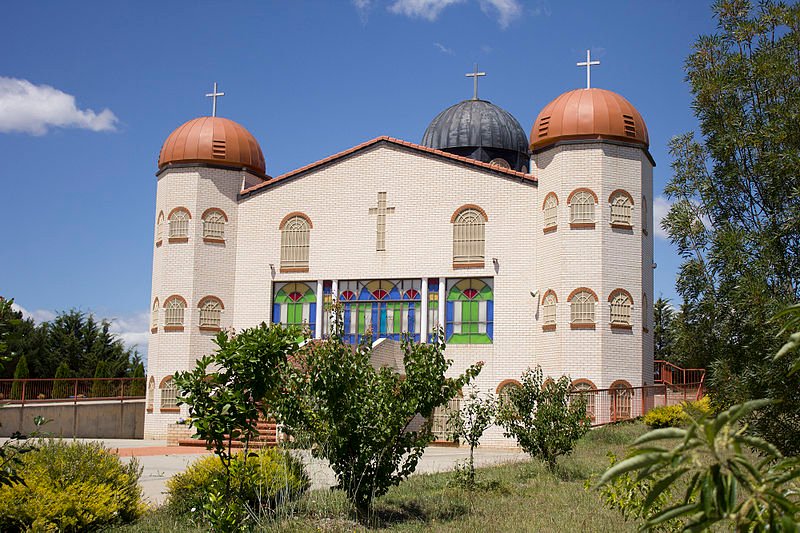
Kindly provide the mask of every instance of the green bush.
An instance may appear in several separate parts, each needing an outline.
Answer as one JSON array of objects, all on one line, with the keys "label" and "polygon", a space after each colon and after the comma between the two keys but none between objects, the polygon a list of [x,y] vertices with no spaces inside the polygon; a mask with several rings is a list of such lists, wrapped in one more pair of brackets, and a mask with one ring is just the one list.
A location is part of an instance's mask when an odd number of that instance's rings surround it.
[{"label": "green bush", "polygon": [[18,472],[26,482],[0,488],[0,531],[15,531],[24,530],[74,532],[95,529],[112,524],[130,522],[138,518],[145,509],[138,481],[142,470],[135,459],[126,464],[99,443],[66,442],[59,440],[44,441],[36,450],[24,454]]},{"label": "green bush", "polygon": [[[245,462],[243,453],[233,455],[231,463],[231,487],[236,499],[256,512],[272,512],[283,503],[298,498],[308,489],[310,482],[301,461],[287,452],[274,449],[266,449],[258,452],[251,452]],[[210,455],[193,462],[185,472],[176,475],[167,481],[168,497],[167,504],[172,511],[178,514],[184,514],[192,512],[201,513],[209,502],[209,495],[218,493],[225,485],[226,474],[222,463],[216,455]]]},{"label": "green bush", "polygon": [[686,402],[676,405],[656,407],[643,416],[643,422],[652,428],[677,427],[686,425],[690,420],[690,418],[696,418],[701,415],[707,415],[711,413],[711,409],[709,397],[705,397],[700,400],[692,402]]}]

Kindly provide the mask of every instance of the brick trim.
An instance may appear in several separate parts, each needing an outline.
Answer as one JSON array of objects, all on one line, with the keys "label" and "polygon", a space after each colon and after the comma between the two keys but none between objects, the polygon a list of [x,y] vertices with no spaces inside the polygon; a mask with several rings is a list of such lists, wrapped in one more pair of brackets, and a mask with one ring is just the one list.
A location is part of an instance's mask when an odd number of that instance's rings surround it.
[{"label": "brick trim", "polygon": [[556,331],[556,324],[544,324],[542,327],[542,331],[545,332],[551,332]]},{"label": "brick trim", "polygon": [[173,294],[168,297],[164,300],[166,302],[165,303],[171,300],[176,298],[183,302],[184,306],[188,306],[186,300],[182,296],[177,294]]},{"label": "brick trim", "polygon": [[165,384],[173,380],[174,376],[172,375],[168,375],[163,378],[162,379],[159,384],[159,390],[163,389]]},{"label": "brick trim", "polygon": [[151,334],[154,334],[158,332],[158,327],[154,327],[150,329]]},{"label": "brick trim", "polygon": [[620,380],[615,380],[609,387],[609,389],[613,389],[617,387],[618,385],[622,385],[627,389],[633,389],[632,385],[627,381],[626,380],[618,379]]},{"label": "brick trim", "polygon": [[610,225],[611,229],[629,230],[633,230],[633,225],[629,224],[614,222],[610,223]]},{"label": "brick trim", "polygon": [[309,224],[309,229],[313,229],[313,224],[310,218],[305,214],[301,212],[297,211],[293,211],[284,216],[279,225],[279,230],[283,230],[286,224],[291,218],[298,217],[302,218]]},{"label": "brick trim", "polygon": [[227,240],[223,239],[210,237],[203,237],[203,242],[205,243],[218,244],[225,244]]},{"label": "brick trim", "polygon": [[545,197],[542,203],[542,210],[544,210],[546,204],[549,197],[555,197],[557,207],[559,204],[558,195],[554,192],[549,192]]},{"label": "brick trim", "polygon": [[453,262],[453,268],[456,269],[477,268],[481,268],[485,267],[485,262],[463,263],[457,263]]},{"label": "brick trim", "polygon": [[596,223],[594,222],[582,222],[578,223],[572,222],[570,224],[570,229],[595,229]]},{"label": "brick trim", "polygon": [[162,328],[164,332],[183,332],[184,330],[184,326],[173,325],[167,326],[166,325]]},{"label": "brick trim", "polygon": [[556,225],[548,226],[543,228],[543,233],[546,234],[553,233],[557,231],[557,223]]},{"label": "brick trim", "polygon": [[596,385],[590,380],[586,378],[580,378],[571,382],[570,387],[571,390],[574,386],[581,384],[587,384],[591,386],[592,390],[598,390]]},{"label": "brick trim", "polygon": [[542,302],[544,302],[545,298],[551,294],[555,297],[556,301],[556,303],[558,303],[558,299],[557,295],[555,291],[551,289],[548,289],[542,296]]},{"label": "brick trim", "polygon": [[501,390],[505,387],[509,385],[514,385],[518,387],[522,386],[520,382],[518,380],[514,379],[505,379],[498,384],[496,388],[496,394],[499,394]]},{"label": "brick trim", "polygon": [[631,331],[633,329],[631,324],[610,323],[610,330]]},{"label": "brick trim", "polygon": [[608,203],[611,204],[613,199],[615,195],[621,193],[628,197],[628,198],[631,202],[632,207],[634,204],[635,206],[633,198],[628,191],[627,191],[623,189],[615,189],[615,190],[611,192],[609,196]]},{"label": "brick trim", "polygon": [[309,272],[309,267],[280,267],[280,270],[279,268],[280,273],[305,273]]},{"label": "brick trim", "polygon": [[574,296],[580,292],[586,291],[593,295],[594,298],[596,303],[598,300],[597,294],[591,289],[586,287],[579,287],[575,289],[568,295],[567,302],[570,302]]},{"label": "brick trim", "polygon": [[220,304],[221,309],[225,309],[222,300],[218,297],[211,295],[207,295],[199,300],[198,303],[197,308],[201,308],[204,303],[208,300],[214,300]]},{"label": "brick trim", "polygon": [[228,218],[225,212],[220,208],[212,207],[207,209],[202,213],[201,220],[205,220],[206,216],[212,213],[213,212],[217,212],[221,213],[226,223],[227,221],[228,223]]},{"label": "brick trim", "polygon": [[595,330],[596,328],[596,324],[594,323],[571,323],[570,325],[570,329],[575,330]]},{"label": "brick trim", "polygon": [[590,193],[593,197],[596,205],[600,202],[599,201],[597,194],[592,190],[588,188],[582,187],[574,190],[570,193],[567,199],[567,205],[570,205],[572,200],[573,196],[579,192],[586,192]]},{"label": "brick trim", "polygon": [[163,413],[180,413],[180,408],[178,407],[160,407],[160,412]]},{"label": "brick trim", "polygon": [[185,211],[189,216],[190,221],[192,218],[190,211],[187,208],[179,206],[172,209],[167,217],[167,222],[171,218],[173,214],[179,211]]},{"label": "brick trim", "polygon": [[221,331],[221,327],[217,326],[199,326],[199,330],[205,332],[219,332]]},{"label": "brick trim", "polygon": [[188,243],[189,239],[188,237],[169,237],[167,242],[171,244]]},{"label": "brick trim", "polygon": [[611,291],[608,297],[608,303],[612,302],[614,296],[618,293],[622,293],[624,294],[630,299],[631,305],[634,305],[634,300],[631,294],[626,290],[622,288],[615,288],[615,289]]},{"label": "brick trim", "polygon": [[483,217],[485,222],[488,222],[488,216],[484,209],[479,206],[475,204],[465,204],[460,207],[456,209],[451,217],[450,223],[455,223],[456,220],[459,214],[465,210],[472,209],[478,211]]}]

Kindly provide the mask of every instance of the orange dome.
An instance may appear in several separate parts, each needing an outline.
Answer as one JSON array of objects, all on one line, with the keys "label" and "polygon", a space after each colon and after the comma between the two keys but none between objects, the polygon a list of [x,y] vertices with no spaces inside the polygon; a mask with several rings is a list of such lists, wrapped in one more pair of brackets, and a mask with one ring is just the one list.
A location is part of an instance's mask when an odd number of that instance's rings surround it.
[{"label": "orange dome", "polygon": [[258,142],[243,126],[226,118],[214,117],[200,117],[187,122],[173,131],[163,144],[159,157],[158,164],[159,170],[172,163],[193,163],[198,162],[237,167],[244,167],[263,177],[266,173],[265,160]]},{"label": "orange dome", "polygon": [[544,107],[535,121],[530,136],[530,146],[532,151],[562,140],[585,139],[611,139],[649,146],[649,138],[645,123],[641,115],[627,99],[613,92],[603,89],[592,88],[572,90],[561,95]]}]

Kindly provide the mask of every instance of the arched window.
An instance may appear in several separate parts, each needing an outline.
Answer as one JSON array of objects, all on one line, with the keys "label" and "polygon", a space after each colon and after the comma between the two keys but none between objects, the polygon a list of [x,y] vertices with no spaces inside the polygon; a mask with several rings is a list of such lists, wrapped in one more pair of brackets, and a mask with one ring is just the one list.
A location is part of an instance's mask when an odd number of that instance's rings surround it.
[{"label": "arched window", "polygon": [[186,306],[186,301],[180,296],[174,295],[167,299],[164,305],[164,331],[183,331],[184,321],[184,317]]},{"label": "arched window", "polygon": [[499,404],[503,405],[507,405],[510,400],[510,396],[513,390],[517,390],[521,388],[521,384],[517,380],[511,379],[506,379],[500,383],[497,387],[496,392]]},{"label": "arched window", "polygon": [[172,411],[177,412],[179,409],[177,403],[177,387],[172,376],[166,376],[161,382],[160,387],[160,397],[161,395],[160,408],[161,411]]},{"label": "arched window", "polygon": [[153,376],[150,376],[148,383],[148,388],[146,406],[146,410],[151,413],[153,412],[155,391],[155,380]]},{"label": "arched window", "polygon": [[571,326],[574,329],[594,329],[595,321],[595,311],[597,299],[596,294],[589,289],[583,288],[574,290],[568,300],[570,302]]},{"label": "arched window", "polygon": [[459,391],[457,396],[451,399],[444,405],[435,408],[431,416],[431,431],[435,442],[452,442],[452,431],[450,428],[450,421],[455,413],[460,412],[463,395],[462,391]]},{"label": "arched window", "polygon": [[631,324],[631,314],[633,302],[630,294],[623,289],[615,289],[609,296],[611,324],[612,327],[619,327],[630,328]]},{"label": "arched window", "polygon": [[453,224],[453,264],[454,268],[465,267],[483,267],[485,259],[485,225],[487,218],[482,209],[476,206],[464,206],[454,214],[451,220]]},{"label": "arched window", "polygon": [[610,414],[612,422],[630,419],[632,415],[633,393],[633,389],[627,381],[621,380],[613,382],[610,388],[611,402],[611,410]]},{"label": "arched window", "polygon": [[212,331],[219,331],[221,328],[221,315],[224,308],[222,301],[213,296],[208,296],[201,300],[198,307],[199,309],[199,326],[201,330]]},{"label": "arched window", "polygon": [[215,208],[210,208],[204,212],[202,217],[203,227],[203,236],[204,242],[224,242],[225,238],[225,225],[227,221],[227,217],[222,210]]},{"label": "arched window", "polygon": [[453,344],[491,344],[493,337],[493,318],[494,314],[492,278],[469,278],[465,279],[447,279],[446,334],[447,342]]},{"label": "arched window", "polygon": [[544,223],[543,226],[545,232],[553,231],[557,228],[558,199],[555,193],[550,192],[546,197],[543,206]]},{"label": "arched window", "polygon": [[157,217],[156,230],[156,245],[159,246],[162,244],[163,238],[164,216],[163,211],[160,211]]},{"label": "arched window", "polygon": [[307,272],[309,267],[309,250],[311,222],[305,215],[298,213],[292,213],[286,216],[280,225],[281,235],[281,248],[280,267],[282,272]]},{"label": "arched window", "polygon": [[593,382],[587,379],[579,379],[572,382],[570,388],[571,392],[579,393],[586,399],[587,405],[587,414],[592,422],[594,422],[596,416],[595,412],[596,404],[597,389]]},{"label": "arched window", "polygon": [[609,199],[611,214],[610,221],[612,226],[632,227],[633,219],[633,198],[625,191],[620,189],[615,191],[610,195]]},{"label": "arched window", "polygon": [[570,211],[570,221],[571,227],[586,228],[593,228],[595,221],[595,207],[597,203],[597,198],[594,192],[588,189],[577,189],[570,194],[567,201]]},{"label": "arched window", "polygon": [[549,289],[544,295],[542,302],[543,328],[544,331],[552,331],[556,329],[557,319],[557,305],[558,301],[555,292]]},{"label": "arched window", "polygon": [[170,242],[186,242],[188,238],[190,214],[185,208],[180,207],[172,210],[168,218],[169,226],[169,238]]},{"label": "arched window", "polygon": [[153,333],[157,332],[159,320],[159,302],[158,298],[155,298],[153,304],[151,312],[151,332]]},{"label": "arched window", "polygon": [[644,234],[647,235],[648,231],[648,209],[646,197],[642,195],[642,229]]}]

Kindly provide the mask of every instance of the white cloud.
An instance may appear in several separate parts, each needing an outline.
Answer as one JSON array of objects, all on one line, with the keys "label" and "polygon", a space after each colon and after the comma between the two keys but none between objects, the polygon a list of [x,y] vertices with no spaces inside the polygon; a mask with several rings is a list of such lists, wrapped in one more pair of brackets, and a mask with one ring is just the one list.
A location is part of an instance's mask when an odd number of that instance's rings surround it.
[{"label": "white cloud", "polygon": [[657,196],[654,200],[653,210],[654,226],[655,226],[654,230],[655,236],[664,239],[670,239],[667,233],[661,226],[662,221],[668,213],[672,204],[664,196]]},{"label": "white cloud", "polygon": [[12,309],[18,312],[21,312],[24,319],[32,319],[36,323],[47,322],[53,320],[57,315],[52,311],[43,309],[35,310],[31,312],[15,303],[12,304]]},{"label": "white cloud", "polygon": [[515,18],[519,17],[522,12],[522,7],[517,0],[480,0],[480,6],[482,11],[488,15],[493,12],[496,12],[498,16],[498,22],[501,28],[505,29]]},{"label": "white cloud", "polygon": [[362,22],[366,24],[368,17],[369,11],[372,6],[372,0],[352,0],[353,5],[355,6],[358,12]]},{"label": "white cloud", "polygon": [[75,97],[47,85],[36,85],[27,80],[0,76],[0,132],[19,132],[42,136],[52,127],[70,127],[100,131],[113,131],[118,120],[111,110],[105,109],[98,113],[90,109],[81,110],[76,105]]},{"label": "white cloud", "polygon": [[393,13],[413,17],[423,18],[429,21],[435,21],[438,17],[442,10],[451,5],[463,2],[465,0],[396,0],[389,6],[389,10]]},{"label": "white cloud", "polygon": [[149,335],[150,321],[150,313],[146,311],[130,315],[112,318],[107,319],[111,322],[110,331],[114,333],[123,340],[126,346],[135,349],[146,358]]},{"label": "white cloud", "polygon": [[433,45],[441,52],[445,54],[451,55],[455,54],[453,50],[447,47],[440,43],[434,41]]},{"label": "white cloud", "polygon": [[552,14],[552,10],[549,4],[546,0],[539,0],[535,6],[529,12],[534,16],[544,16],[548,17]]}]

